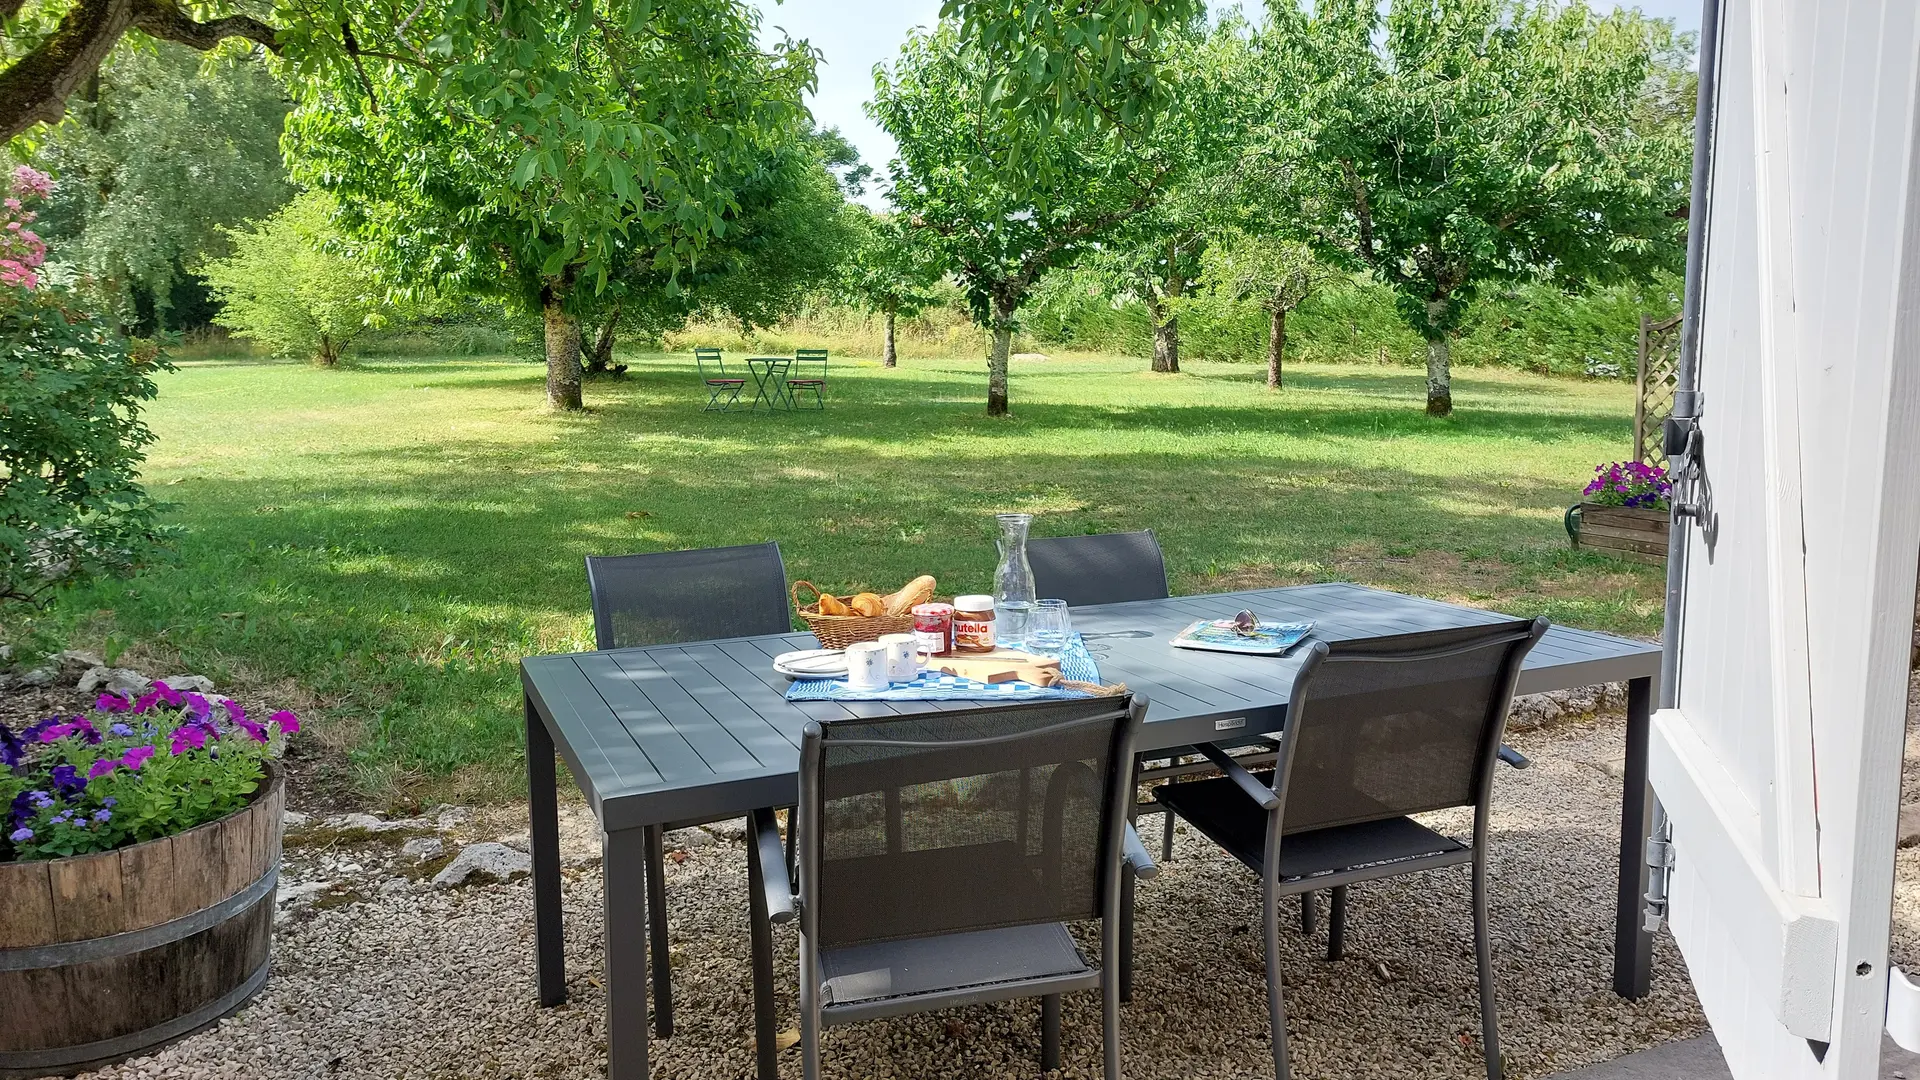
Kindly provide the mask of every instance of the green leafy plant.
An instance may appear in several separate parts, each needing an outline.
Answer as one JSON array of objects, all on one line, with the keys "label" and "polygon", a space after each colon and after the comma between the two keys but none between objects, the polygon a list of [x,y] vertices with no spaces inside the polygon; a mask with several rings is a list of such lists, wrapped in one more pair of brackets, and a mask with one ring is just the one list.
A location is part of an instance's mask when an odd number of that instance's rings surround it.
[{"label": "green leafy plant", "polygon": [[[168,367],[151,347],[133,351],[110,321],[82,306],[68,288],[43,282],[36,269],[44,252],[29,228],[5,232],[18,251],[0,245],[0,602],[40,603],[58,587],[97,574],[131,571],[163,541],[166,533],[154,522],[155,505],[136,479],[152,434],[141,419],[141,404],[155,397],[154,370]],[[29,202],[47,193],[46,177],[25,168],[16,172],[4,215],[15,225],[30,218]]]},{"label": "green leafy plant", "polygon": [[333,201],[326,193],[309,190],[251,230],[231,232],[233,254],[206,263],[202,271],[224,307],[215,321],[233,330],[237,336],[258,342],[277,355],[309,359],[323,366],[337,366],[363,332],[383,319],[384,307],[377,292],[369,286],[367,269],[340,253],[332,223]]},{"label": "green leafy plant", "polygon": [[282,750],[286,735],[300,730],[297,715],[281,709],[263,723],[251,719],[236,701],[177,691],[157,681],[150,692],[133,701],[103,693],[89,715],[45,718],[16,734],[0,723],[0,803],[7,807],[0,831],[0,862],[60,858],[103,851],[176,834],[233,813],[246,805],[266,775],[266,762]]}]

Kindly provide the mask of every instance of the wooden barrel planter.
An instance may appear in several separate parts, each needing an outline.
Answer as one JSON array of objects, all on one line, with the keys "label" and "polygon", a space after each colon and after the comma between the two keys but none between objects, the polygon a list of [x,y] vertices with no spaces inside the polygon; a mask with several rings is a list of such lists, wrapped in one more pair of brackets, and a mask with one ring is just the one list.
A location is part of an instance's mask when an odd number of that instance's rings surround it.
[{"label": "wooden barrel planter", "polygon": [[0,1078],[78,1073],[151,1051],[236,1011],[262,987],[267,975],[282,834],[283,776],[269,765],[268,781],[247,806],[229,816],[176,835],[112,851],[64,859],[0,864],[0,1055]]},{"label": "wooden barrel planter", "polygon": [[1566,527],[1575,548],[1600,551],[1616,557],[1664,566],[1667,556],[1670,519],[1667,511],[1583,503],[1571,507],[1566,513]]}]

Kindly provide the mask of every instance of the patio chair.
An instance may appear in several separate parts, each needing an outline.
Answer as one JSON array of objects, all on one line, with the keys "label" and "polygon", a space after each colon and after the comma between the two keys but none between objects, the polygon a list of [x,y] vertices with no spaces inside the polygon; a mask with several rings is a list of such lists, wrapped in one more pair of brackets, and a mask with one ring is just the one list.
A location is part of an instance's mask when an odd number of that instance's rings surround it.
[{"label": "patio chair", "polygon": [[696,347],[694,351],[696,363],[704,385],[709,391],[709,400],[702,411],[727,411],[735,405],[746,384],[746,378],[729,375],[726,370],[721,350],[714,348]]},{"label": "patio chair", "polygon": [[[777,542],[765,544],[614,556],[588,556],[586,567],[595,627],[595,647],[602,650],[789,632],[792,627],[783,561]],[[657,958],[668,957],[668,930],[664,878],[664,832],[721,819],[710,819],[647,827],[645,831],[650,947]],[[673,1033],[670,965],[657,961],[653,966],[656,1034],[664,1039]]]},{"label": "patio chair", "polygon": [[[796,349],[792,372],[786,381],[789,397],[790,407],[797,408],[797,392],[810,391],[814,396],[816,403],[813,409],[824,410],[824,390],[827,375],[828,349]],[[817,364],[817,375],[814,370]]]},{"label": "patio chair", "polygon": [[[1119,946],[1119,886],[1122,861],[1151,874],[1152,863],[1127,825],[1128,761],[1147,703],[1140,696],[1017,704],[985,709],[809,722],[803,733],[795,842],[799,884],[797,896],[780,860],[780,836],[770,812],[759,813],[750,856],[770,920],[799,916],[799,1004],[803,1080],[818,1080],[823,1027],[972,1004],[1040,997],[1042,1068],[1059,1068],[1061,994],[1098,987],[1103,993],[1104,1065],[1107,1080],[1119,1079],[1118,986],[1110,963]],[[1102,921],[1100,966],[1088,962],[1063,924],[1092,918]],[[770,947],[755,958],[770,970]],[[757,953],[771,934],[756,934]]]},{"label": "patio chair", "polygon": [[[1286,1017],[1279,963],[1278,906],[1281,896],[1331,888],[1328,960],[1343,956],[1347,892],[1353,884],[1470,863],[1484,1059],[1488,1080],[1501,1080],[1501,1067],[1487,911],[1488,809],[1501,736],[1523,659],[1549,626],[1545,618],[1328,644],[1314,642],[1294,680],[1275,770],[1255,775],[1214,745],[1201,747],[1225,776],[1163,787],[1158,799],[1260,876],[1274,1064],[1278,1080],[1289,1077]],[[1470,842],[1462,843],[1415,822],[1408,814],[1471,806],[1475,817]]]},{"label": "patio chair", "polygon": [[1079,606],[1167,598],[1170,594],[1163,555],[1152,530],[1133,532],[1029,539],[1027,549],[1038,596],[1062,599],[1072,606]]}]

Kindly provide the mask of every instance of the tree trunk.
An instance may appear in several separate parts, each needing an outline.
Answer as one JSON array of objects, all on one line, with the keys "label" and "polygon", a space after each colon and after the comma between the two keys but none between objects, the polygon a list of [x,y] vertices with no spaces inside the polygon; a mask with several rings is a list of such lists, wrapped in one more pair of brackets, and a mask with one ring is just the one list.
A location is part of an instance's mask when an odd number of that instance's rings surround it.
[{"label": "tree trunk", "polygon": [[1427,359],[1427,414],[1436,417],[1450,416],[1452,409],[1450,378],[1450,345],[1445,327],[1449,301],[1443,296],[1429,299],[1427,304],[1428,318]]},{"label": "tree trunk", "polygon": [[552,408],[570,411],[583,408],[582,395],[581,339],[578,321],[564,309],[566,282],[551,278],[542,290],[545,356],[547,364],[546,396]]},{"label": "tree trunk", "polygon": [[992,335],[989,359],[988,405],[987,410],[989,416],[1003,416],[1009,414],[1008,385],[1008,370],[1015,305],[1010,301],[996,298],[993,302],[991,331]]},{"label": "tree trunk", "polygon": [[584,369],[593,372],[606,372],[612,369],[613,352],[618,314],[618,308],[614,312],[609,314],[594,337],[593,345],[583,351]]},{"label": "tree trunk", "polygon": [[1283,385],[1283,357],[1285,342],[1285,327],[1287,312],[1283,307],[1270,310],[1270,322],[1268,344],[1268,359],[1267,386],[1272,389],[1280,389]]},{"label": "tree trunk", "polygon": [[320,335],[315,358],[320,365],[326,367],[332,367],[337,366],[340,351],[329,335],[324,333]]},{"label": "tree trunk", "polygon": [[888,368],[893,368],[897,366],[897,358],[895,338],[896,311],[893,305],[888,305],[884,310],[883,367]]},{"label": "tree trunk", "polygon": [[1154,340],[1152,370],[1161,373],[1179,373],[1179,356],[1178,315],[1169,315],[1162,321],[1157,320],[1154,329]]}]

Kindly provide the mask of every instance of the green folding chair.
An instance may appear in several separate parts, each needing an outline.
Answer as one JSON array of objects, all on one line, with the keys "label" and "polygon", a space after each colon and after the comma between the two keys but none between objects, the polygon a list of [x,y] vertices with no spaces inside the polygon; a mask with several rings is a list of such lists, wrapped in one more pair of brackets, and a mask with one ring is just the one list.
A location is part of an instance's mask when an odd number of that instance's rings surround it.
[{"label": "green folding chair", "polygon": [[721,350],[716,348],[696,347],[694,353],[697,367],[705,386],[709,391],[709,400],[702,411],[728,411],[736,404],[746,384],[746,378],[730,376],[726,371]]},{"label": "green folding chair", "polygon": [[[824,389],[827,377],[828,349],[796,349],[793,371],[786,381],[791,406],[797,409],[797,392],[811,392],[817,404],[812,409],[824,410]],[[817,364],[817,375],[813,370]]]}]

